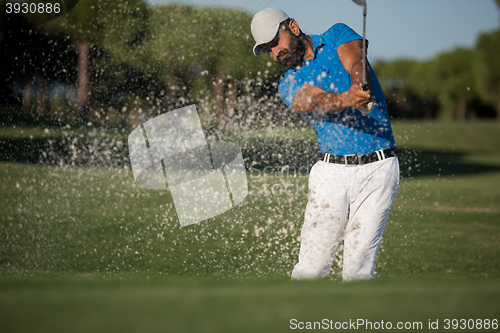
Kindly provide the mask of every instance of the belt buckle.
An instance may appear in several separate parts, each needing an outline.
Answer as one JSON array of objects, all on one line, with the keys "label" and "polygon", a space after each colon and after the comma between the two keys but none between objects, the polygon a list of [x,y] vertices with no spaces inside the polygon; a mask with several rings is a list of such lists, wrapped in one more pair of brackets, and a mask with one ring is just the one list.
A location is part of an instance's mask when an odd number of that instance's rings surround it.
[{"label": "belt buckle", "polygon": [[[359,165],[360,163],[360,157],[362,157],[355,154],[350,154],[348,155],[344,155],[344,159],[345,165],[346,167]],[[357,157],[357,160],[355,164],[348,164],[348,158],[350,157]]]}]

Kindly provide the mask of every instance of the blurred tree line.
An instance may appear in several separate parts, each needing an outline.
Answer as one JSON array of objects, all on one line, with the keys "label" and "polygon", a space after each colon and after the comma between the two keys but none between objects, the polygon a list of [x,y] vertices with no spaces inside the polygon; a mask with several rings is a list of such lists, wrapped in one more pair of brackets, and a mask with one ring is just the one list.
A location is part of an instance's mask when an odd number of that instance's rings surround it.
[{"label": "blurred tree line", "polygon": [[0,22],[1,63],[0,78],[4,83],[0,88],[1,122],[49,122],[135,126],[151,117],[185,105],[196,104],[205,124],[225,131],[238,123],[257,125],[272,122],[288,123],[285,112],[277,94],[277,83],[284,70],[266,57],[255,57],[251,51],[254,43],[250,31],[251,16],[245,12],[222,8],[200,8],[178,4],[150,6],[143,0],[73,1],[74,8],[58,18],[42,24],[20,14],[7,14],[5,8],[7,2],[3,1]]},{"label": "blurred tree line", "polygon": [[[389,112],[393,117],[405,118],[410,117],[439,118],[449,120],[463,120],[468,118],[487,117],[495,117],[500,121],[500,30],[483,33],[478,37],[474,49],[459,48],[449,52],[442,53],[427,61],[416,61],[408,59],[401,59],[389,62],[383,61],[377,62],[374,67],[385,93]],[[495,0],[499,8],[500,0]]]},{"label": "blurred tree line", "polygon": [[[264,56],[255,57],[251,51],[254,43],[250,31],[251,16],[243,11],[221,8],[201,8],[178,4],[149,6],[144,0],[73,0],[59,1],[69,12],[44,24],[30,16],[5,12],[6,0],[0,0],[2,11],[0,15],[0,80],[0,124],[19,122],[38,122],[96,124],[134,127],[152,117],[185,105],[196,104],[205,126],[226,130],[234,126],[260,126],[272,123],[281,125],[303,123],[300,117],[289,112],[277,94],[277,84],[285,70]],[[475,49],[459,49],[439,55],[429,61],[400,60],[376,63],[374,67],[385,91],[390,113],[395,117],[419,117],[453,119],[481,117],[500,117],[500,40],[500,30],[479,35]]]}]

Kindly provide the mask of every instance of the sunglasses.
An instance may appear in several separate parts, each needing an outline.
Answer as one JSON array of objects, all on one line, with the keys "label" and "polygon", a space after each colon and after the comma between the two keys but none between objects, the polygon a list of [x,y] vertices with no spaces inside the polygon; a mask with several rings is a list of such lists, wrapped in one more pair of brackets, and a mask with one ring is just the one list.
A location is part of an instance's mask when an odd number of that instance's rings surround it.
[{"label": "sunglasses", "polygon": [[264,44],[261,45],[260,48],[264,53],[268,54],[273,50],[271,49],[275,47],[278,45],[280,38],[279,30],[275,37],[271,42]]}]

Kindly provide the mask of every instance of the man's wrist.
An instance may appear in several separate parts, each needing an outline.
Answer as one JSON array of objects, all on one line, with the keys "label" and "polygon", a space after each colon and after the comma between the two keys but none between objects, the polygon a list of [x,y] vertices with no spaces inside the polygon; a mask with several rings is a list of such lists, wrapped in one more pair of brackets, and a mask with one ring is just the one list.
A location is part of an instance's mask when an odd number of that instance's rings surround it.
[{"label": "man's wrist", "polygon": [[345,92],[340,93],[336,93],[330,92],[328,94],[329,101],[328,99],[328,107],[324,109],[327,113],[334,114],[340,113],[341,111],[345,109]]},{"label": "man's wrist", "polygon": [[342,111],[346,108],[349,107],[348,102],[348,91],[344,91],[344,92],[338,94],[339,103],[338,107],[338,111],[335,113],[338,113]]}]

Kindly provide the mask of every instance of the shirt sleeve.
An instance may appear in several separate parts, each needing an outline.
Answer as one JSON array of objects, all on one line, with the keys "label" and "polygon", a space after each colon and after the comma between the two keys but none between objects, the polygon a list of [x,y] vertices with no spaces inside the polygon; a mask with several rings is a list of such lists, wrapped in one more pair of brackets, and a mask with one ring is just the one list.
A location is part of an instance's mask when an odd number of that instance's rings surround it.
[{"label": "shirt sleeve", "polygon": [[305,83],[300,74],[296,72],[292,73],[287,72],[285,76],[279,81],[278,91],[283,102],[293,111],[292,105],[294,98],[301,86]]},{"label": "shirt sleeve", "polygon": [[348,26],[342,23],[338,23],[334,25],[323,34],[323,38],[329,42],[337,47],[342,44],[355,40],[361,39],[363,38],[352,29]]}]

